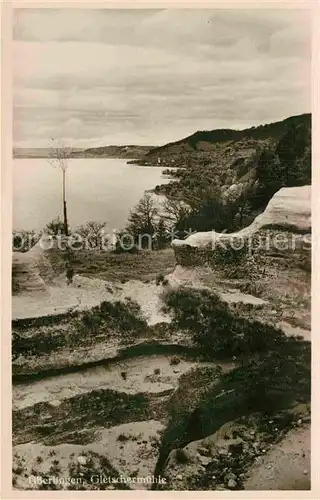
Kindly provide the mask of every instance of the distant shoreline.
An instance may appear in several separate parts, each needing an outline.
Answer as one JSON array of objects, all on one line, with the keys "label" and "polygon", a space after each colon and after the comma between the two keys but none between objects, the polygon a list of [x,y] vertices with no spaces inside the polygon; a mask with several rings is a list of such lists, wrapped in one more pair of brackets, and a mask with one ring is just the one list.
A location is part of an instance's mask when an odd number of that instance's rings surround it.
[{"label": "distant shoreline", "polygon": [[[120,146],[111,145],[109,146],[105,146],[93,148],[69,148],[70,159],[88,159],[92,158],[97,159],[113,158],[122,159],[126,159],[132,161],[137,161],[154,148],[153,146],[126,145]],[[12,155],[13,159],[50,159],[52,155],[52,148],[17,148],[13,148]]]},{"label": "distant shoreline", "polygon": [[[148,164],[140,163],[139,160],[130,158],[115,156],[72,156],[69,160],[91,160],[89,159],[96,160],[104,160],[108,159],[121,160],[125,161],[127,165],[133,165],[145,168],[145,167],[154,168],[160,168],[164,170],[168,168],[166,165],[160,164]],[[16,155],[11,157],[14,160],[26,160],[37,159],[50,160],[50,157],[42,155],[43,156],[24,156]],[[173,169],[180,167],[171,167]]]}]

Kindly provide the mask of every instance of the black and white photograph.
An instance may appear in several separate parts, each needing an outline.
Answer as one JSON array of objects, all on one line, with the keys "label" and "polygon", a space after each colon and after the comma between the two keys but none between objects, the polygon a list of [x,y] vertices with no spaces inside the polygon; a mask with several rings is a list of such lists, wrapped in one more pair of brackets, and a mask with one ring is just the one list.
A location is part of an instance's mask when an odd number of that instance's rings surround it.
[{"label": "black and white photograph", "polygon": [[12,83],[13,105],[12,182],[12,332],[12,489],[16,492],[29,490],[218,491],[311,490],[311,155],[312,9],[286,6],[223,8],[189,8],[111,8],[103,4],[98,8],[85,4],[72,8],[14,8],[12,18]]}]

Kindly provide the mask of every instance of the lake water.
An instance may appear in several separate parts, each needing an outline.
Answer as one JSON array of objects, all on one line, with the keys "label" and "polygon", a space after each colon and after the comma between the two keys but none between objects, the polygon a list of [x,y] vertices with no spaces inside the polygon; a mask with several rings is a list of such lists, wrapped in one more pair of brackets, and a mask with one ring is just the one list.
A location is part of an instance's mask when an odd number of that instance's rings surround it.
[{"label": "lake water", "polygon": [[[129,212],[143,195],[145,191],[153,188],[158,184],[167,183],[171,181],[162,175],[162,169],[158,167],[143,167],[127,164],[128,160],[120,159],[74,159],[70,161],[67,173],[67,203],[69,224],[73,228],[90,220],[107,222],[109,231],[124,228]],[[62,174],[60,170],[54,168],[44,159],[16,159],[13,163],[13,228],[17,230],[22,229],[31,229],[40,230],[54,218],[58,216],[62,219]]]}]

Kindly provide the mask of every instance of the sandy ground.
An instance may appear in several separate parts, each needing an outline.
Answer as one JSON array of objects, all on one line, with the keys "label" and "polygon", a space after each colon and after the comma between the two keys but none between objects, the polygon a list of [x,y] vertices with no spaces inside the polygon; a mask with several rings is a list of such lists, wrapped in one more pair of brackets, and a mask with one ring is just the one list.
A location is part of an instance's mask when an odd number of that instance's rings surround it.
[{"label": "sandy ground", "polygon": [[[117,285],[103,280],[76,275],[71,285],[67,286],[64,277],[57,278],[53,286],[48,286],[46,291],[40,291],[18,295],[12,297],[12,319],[37,317],[65,313],[69,311],[81,310],[99,305],[103,301],[113,301],[117,300],[124,301],[126,297],[135,300],[140,306],[143,314],[150,326],[162,322],[170,323],[171,317],[167,314],[163,313],[161,295],[164,286],[158,286],[153,282],[146,283],[136,280],[132,280]],[[239,302],[261,305],[267,303],[261,299],[235,290],[220,294],[222,299],[229,303]],[[193,273],[189,276],[192,280]]]},{"label": "sandy ground", "polygon": [[307,341],[311,341],[311,331],[298,327],[294,327],[288,323],[283,321],[276,325],[280,328],[289,336],[293,335],[297,336],[301,336]]},{"label": "sandy ground", "polygon": [[250,476],[244,486],[246,490],[305,490],[310,489],[311,447],[310,425],[305,427],[293,430],[288,433],[280,444],[276,446],[264,456],[260,458],[259,462],[248,472]]},{"label": "sandy ground", "polygon": [[98,279],[91,279],[80,276],[75,276],[72,284],[68,286],[67,285],[64,277],[56,278],[54,284],[48,286],[46,291],[39,291],[31,293],[25,293],[18,295],[12,296],[12,319],[37,317],[41,316],[64,313],[70,310],[79,310],[97,305],[104,300],[110,300],[113,295],[113,290],[108,283]]},{"label": "sandy ground", "polygon": [[[51,377],[30,383],[14,385],[12,391],[14,410],[28,407],[40,402],[50,402],[54,405],[58,405],[61,400],[100,389],[110,389],[128,394],[145,393],[161,393],[174,390],[178,384],[179,377],[200,363],[182,360],[176,365],[170,365],[171,357],[155,355],[135,358],[109,365],[94,367],[79,372]],[[126,372],[126,380],[121,376],[122,372]],[[161,370],[156,375],[153,370]]]},{"label": "sandy ground", "polygon": [[246,304],[258,305],[262,305],[267,304],[267,301],[249,294],[244,293],[239,290],[233,290],[235,291],[230,291],[225,293],[221,293],[219,294],[222,299],[223,300],[229,303],[238,303],[240,302]]},{"label": "sandy ground", "polygon": [[170,323],[171,317],[161,311],[163,303],[160,296],[163,289],[162,285],[157,286],[154,282],[148,283],[144,283],[140,281],[135,281],[131,280],[121,285],[115,294],[114,298],[117,300],[123,300],[128,297],[138,302],[145,317],[149,325],[151,325],[162,322]]},{"label": "sandy ground", "polygon": [[238,289],[229,287],[224,291],[217,289],[216,286],[207,286],[205,278],[211,275],[212,277],[212,270],[207,270],[205,267],[201,268],[185,268],[178,265],[169,277],[169,282],[174,286],[184,285],[199,289],[207,289],[217,293],[223,301],[230,303],[236,303],[241,302],[245,304],[260,305],[264,305],[268,303],[267,301],[249,294],[244,293]]},{"label": "sandy ground", "polygon": [[[86,460],[90,451],[107,458],[117,471],[127,477],[134,477],[145,478],[152,476],[158,456],[158,449],[160,441],[160,435],[164,427],[160,422],[153,420],[134,422],[96,431],[94,441],[88,445],[64,444],[56,446],[47,446],[37,443],[29,443],[15,446],[13,450],[13,471],[17,489],[26,489],[33,485],[31,475],[49,474],[62,478],[70,477],[69,467],[70,463],[78,463],[79,459]],[[84,464],[82,468],[84,473],[87,469],[90,475],[94,474],[94,480],[98,479],[97,474],[104,474],[104,469],[94,470],[93,466]],[[131,489],[150,489],[150,483],[130,483]],[[55,461],[60,470],[54,473],[49,471]],[[23,474],[19,473],[19,466],[23,468]]]},{"label": "sandy ground", "polygon": [[[165,427],[162,423],[154,420],[135,422],[120,425],[106,430],[102,430],[99,437],[100,441],[106,444],[108,456],[118,471],[126,475],[135,475],[139,477],[147,477],[153,474],[157,461],[160,442],[160,435]],[[134,489],[147,489],[148,485],[141,486],[137,485],[132,485]],[[128,439],[119,441],[119,435],[127,437]]]}]

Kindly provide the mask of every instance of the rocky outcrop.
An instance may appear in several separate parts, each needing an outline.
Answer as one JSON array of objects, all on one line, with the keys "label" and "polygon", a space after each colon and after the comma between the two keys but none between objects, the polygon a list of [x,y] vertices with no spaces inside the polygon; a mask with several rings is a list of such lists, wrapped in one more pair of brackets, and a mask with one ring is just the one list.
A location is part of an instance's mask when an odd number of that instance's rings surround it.
[{"label": "rocky outcrop", "polygon": [[45,291],[49,282],[50,282],[53,276],[53,270],[48,260],[45,256],[44,251],[39,242],[27,252],[24,253],[20,252],[13,252],[12,265],[12,290],[14,294],[18,293],[40,291]]},{"label": "rocky outcrop", "polygon": [[270,201],[264,212],[257,217],[251,225],[235,233],[218,233],[214,231],[204,232],[200,232],[193,234],[184,240],[174,240],[172,244],[179,264],[190,266],[197,264],[204,263],[203,258],[198,258],[203,251],[211,253],[220,246],[229,245],[234,246],[236,250],[244,242],[253,237],[260,231],[264,229],[278,229],[287,230],[294,233],[301,234],[307,233],[311,231],[311,186],[303,186],[301,187],[283,188],[278,191]]},{"label": "rocky outcrop", "polygon": [[305,232],[311,231],[311,186],[307,186],[284,188],[280,189],[271,199],[265,211],[259,216],[258,216],[250,227],[255,230],[262,228],[268,225],[290,227],[294,230],[307,231]]}]

